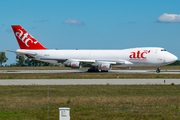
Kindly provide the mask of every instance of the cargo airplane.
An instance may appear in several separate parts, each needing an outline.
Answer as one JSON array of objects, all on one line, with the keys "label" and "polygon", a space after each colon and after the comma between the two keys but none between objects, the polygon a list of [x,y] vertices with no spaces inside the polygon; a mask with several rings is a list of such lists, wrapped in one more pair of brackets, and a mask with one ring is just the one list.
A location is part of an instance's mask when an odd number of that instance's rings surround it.
[{"label": "cargo airplane", "polygon": [[124,69],[129,69],[132,67],[142,67],[153,66],[157,66],[157,68],[156,72],[159,73],[160,71],[160,66],[169,64],[175,62],[178,58],[174,55],[167,51],[163,48],[157,47],[149,47],[135,48],[119,50],[58,50],[48,49],[44,47],[34,38],[25,30],[19,25],[12,25],[12,28],[14,32],[16,38],[20,47],[20,48],[15,51],[7,50],[7,51],[16,53],[19,56],[24,56],[33,59],[54,64],[61,65],[65,65],[66,67],[77,68],[86,67],[90,67],[87,72],[99,72],[100,69],[102,73],[103,72],[108,72],[108,70],[110,70],[114,67],[116,67]]}]

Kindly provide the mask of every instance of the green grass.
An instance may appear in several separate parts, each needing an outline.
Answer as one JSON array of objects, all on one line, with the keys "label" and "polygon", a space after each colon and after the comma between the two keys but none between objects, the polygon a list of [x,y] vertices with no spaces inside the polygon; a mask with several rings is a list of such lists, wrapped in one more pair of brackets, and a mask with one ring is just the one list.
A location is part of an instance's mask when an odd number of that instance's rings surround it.
[{"label": "green grass", "polygon": [[99,72],[101,73],[47,73],[49,74],[45,73],[0,73],[0,79],[116,79],[118,74],[119,76],[119,78],[122,79],[136,79],[147,78],[151,79],[155,78],[160,79],[169,79],[173,78],[174,79],[178,79],[180,78],[180,74],[170,74],[162,73],[164,74],[154,73],[103,73]]},{"label": "green grass", "polygon": [[[54,86],[49,86],[49,120],[57,120],[59,116],[58,107],[70,107],[70,115],[72,120],[101,120],[138,119],[146,119],[150,120],[155,119],[161,120],[159,119],[179,119],[180,113],[180,86],[178,85],[120,85],[66,85],[58,86],[52,85]],[[21,119],[26,120],[43,120],[47,119],[47,98],[48,86],[40,86],[32,85],[30,86],[0,86],[0,120],[17,120]]]}]

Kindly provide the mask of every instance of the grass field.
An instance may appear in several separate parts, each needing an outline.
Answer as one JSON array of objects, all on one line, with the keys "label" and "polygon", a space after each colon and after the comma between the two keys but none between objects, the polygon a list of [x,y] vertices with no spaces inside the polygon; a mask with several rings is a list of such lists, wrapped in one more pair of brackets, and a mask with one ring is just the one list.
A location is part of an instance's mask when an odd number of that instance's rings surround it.
[{"label": "grass field", "polygon": [[[133,73],[100,73],[102,72],[96,73],[47,73],[49,74],[45,73],[0,73],[0,79],[105,79],[107,78],[112,79],[117,78],[117,74],[119,75],[119,78],[123,79],[130,78],[134,79],[135,78],[157,78],[155,79],[162,78],[180,78],[180,74],[168,74],[164,73],[167,71],[161,71],[165,74],[158,74],[154,73],[150,74]],[[45,67],[0,67],[0,70],[71,70],[71,68],[67,67],[49,66]],[[162,66],[161,69],[164,70],[175,70],[180,69],[180,66]],[[156,67],[137,67],[131,69],[139,69],[143,70],[143,69],[147,70],[151,70],[152,72],[156,70]],[[86,70],[89,68],[83,68],[82,69]],[[116,69],[120,69],[118,68],[113,68]]]},{"label": "grass field", "polygon": [[167,86],[159,85],[101,85],[79,85],[53,86],[49,86],[49,103],[47,97],[48,91],[48,86],[41,86],[33,85],[29,86],[1,86],[0,93],[0,120],[43,120],[47,119],[47,109],[49,104],[49,120],[57,120],[59,116],[58,107],[70,107],[70,112],[71,120],[122,120],[133,119],[138,120],[143,119],[150,120],[154,119],[161,120],[176,120],[180,119],[180,86],[176,85],[165,85]]},{"label": "grass field", "polygon": [[143,78],[154,79],[172,79],[178,79],[180,78],[180,74],[168,74],[162,73],[164,74],[151,73],[153,74],[149,73],[145,74],[146,73],[103,73],[99,72],[101,73],[0,73],[0,79],[116,79],[118,74],[120,79],[139,79]]},{"label": "grass field", "polygon": [[[0,86],[0,120],[43,120],[47,119],[47,112],[49,107],[49,120],[55,120],[59,119],[59,107],[69,107],[70,109],[71,120],[127,120],[132,119],[136,120],[143,119],[150,120],[154,119],[163,120],[169,119],[180,120],[180,85],[114,85],[110,85],[64,85],[40,86],[36,85],[24,86]],[[0,73],[0,79],[68,79],[81,79],[85,78],[98,79],[104,79],[108,78],[112,79],[117,78],[117,73],[47,73]],[[123,79],[130,78],[157,78],[180,78],[180,74],[152,74],[122,73],[118,76]],[[0,70],[61,70],[65,69],[66,70],[72,68],[58,67],[0,67]],[[165,66],[160,69],[166,70],[171,69],[180,69],[180,66]],[[131,68],[134,69],[141,69],[156,70],[156,67],[151,67],[147,68]],[[49,102],[47,96],[48,92],[48,86],[49,88]],[[82,69],[88,69],[87,67]]]}]

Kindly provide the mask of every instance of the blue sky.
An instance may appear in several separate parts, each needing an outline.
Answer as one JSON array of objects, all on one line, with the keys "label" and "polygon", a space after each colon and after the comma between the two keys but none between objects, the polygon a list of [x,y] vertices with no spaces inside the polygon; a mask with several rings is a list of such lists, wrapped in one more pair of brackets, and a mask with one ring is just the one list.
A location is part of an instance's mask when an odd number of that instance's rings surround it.
[{"label": "blue sky", "polygon": [[[10,25],[21,25],[26,30],[43,45],[47,48],[52,49],[121,49],[141,47],[161,47],[165,48],[170,52],[174,54],[180,59],[179,49],[180,33],[180,0],[160,0],[156,1],[148,0],[52,0],[14,0],[0,0],[0,38],[1,42],[0,47],[0,51],[4,51],[4,49],[13,50],[19,49],[19,46],[16,40]],[[16,54],[6,52],[6,56],[10,59],[5,64],[15,63]]]}]

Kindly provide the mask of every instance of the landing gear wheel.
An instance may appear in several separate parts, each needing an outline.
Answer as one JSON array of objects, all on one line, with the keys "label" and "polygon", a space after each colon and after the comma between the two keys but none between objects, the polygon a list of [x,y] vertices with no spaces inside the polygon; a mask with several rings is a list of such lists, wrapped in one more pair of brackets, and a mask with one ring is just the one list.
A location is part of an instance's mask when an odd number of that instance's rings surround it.
[{"label": "landing gear wheel", "polygon": [[97,69],[88,69],[88,72],[99,72],[99,70]]},{"label": "landing gear wheel", "polygon": [[101,70],[101,72],[108,72],[108,70]]},{"label": "landing gear wheel", "polygon": [[156,71],[158,73],[160,73],[160,68],[158,67]]}]

